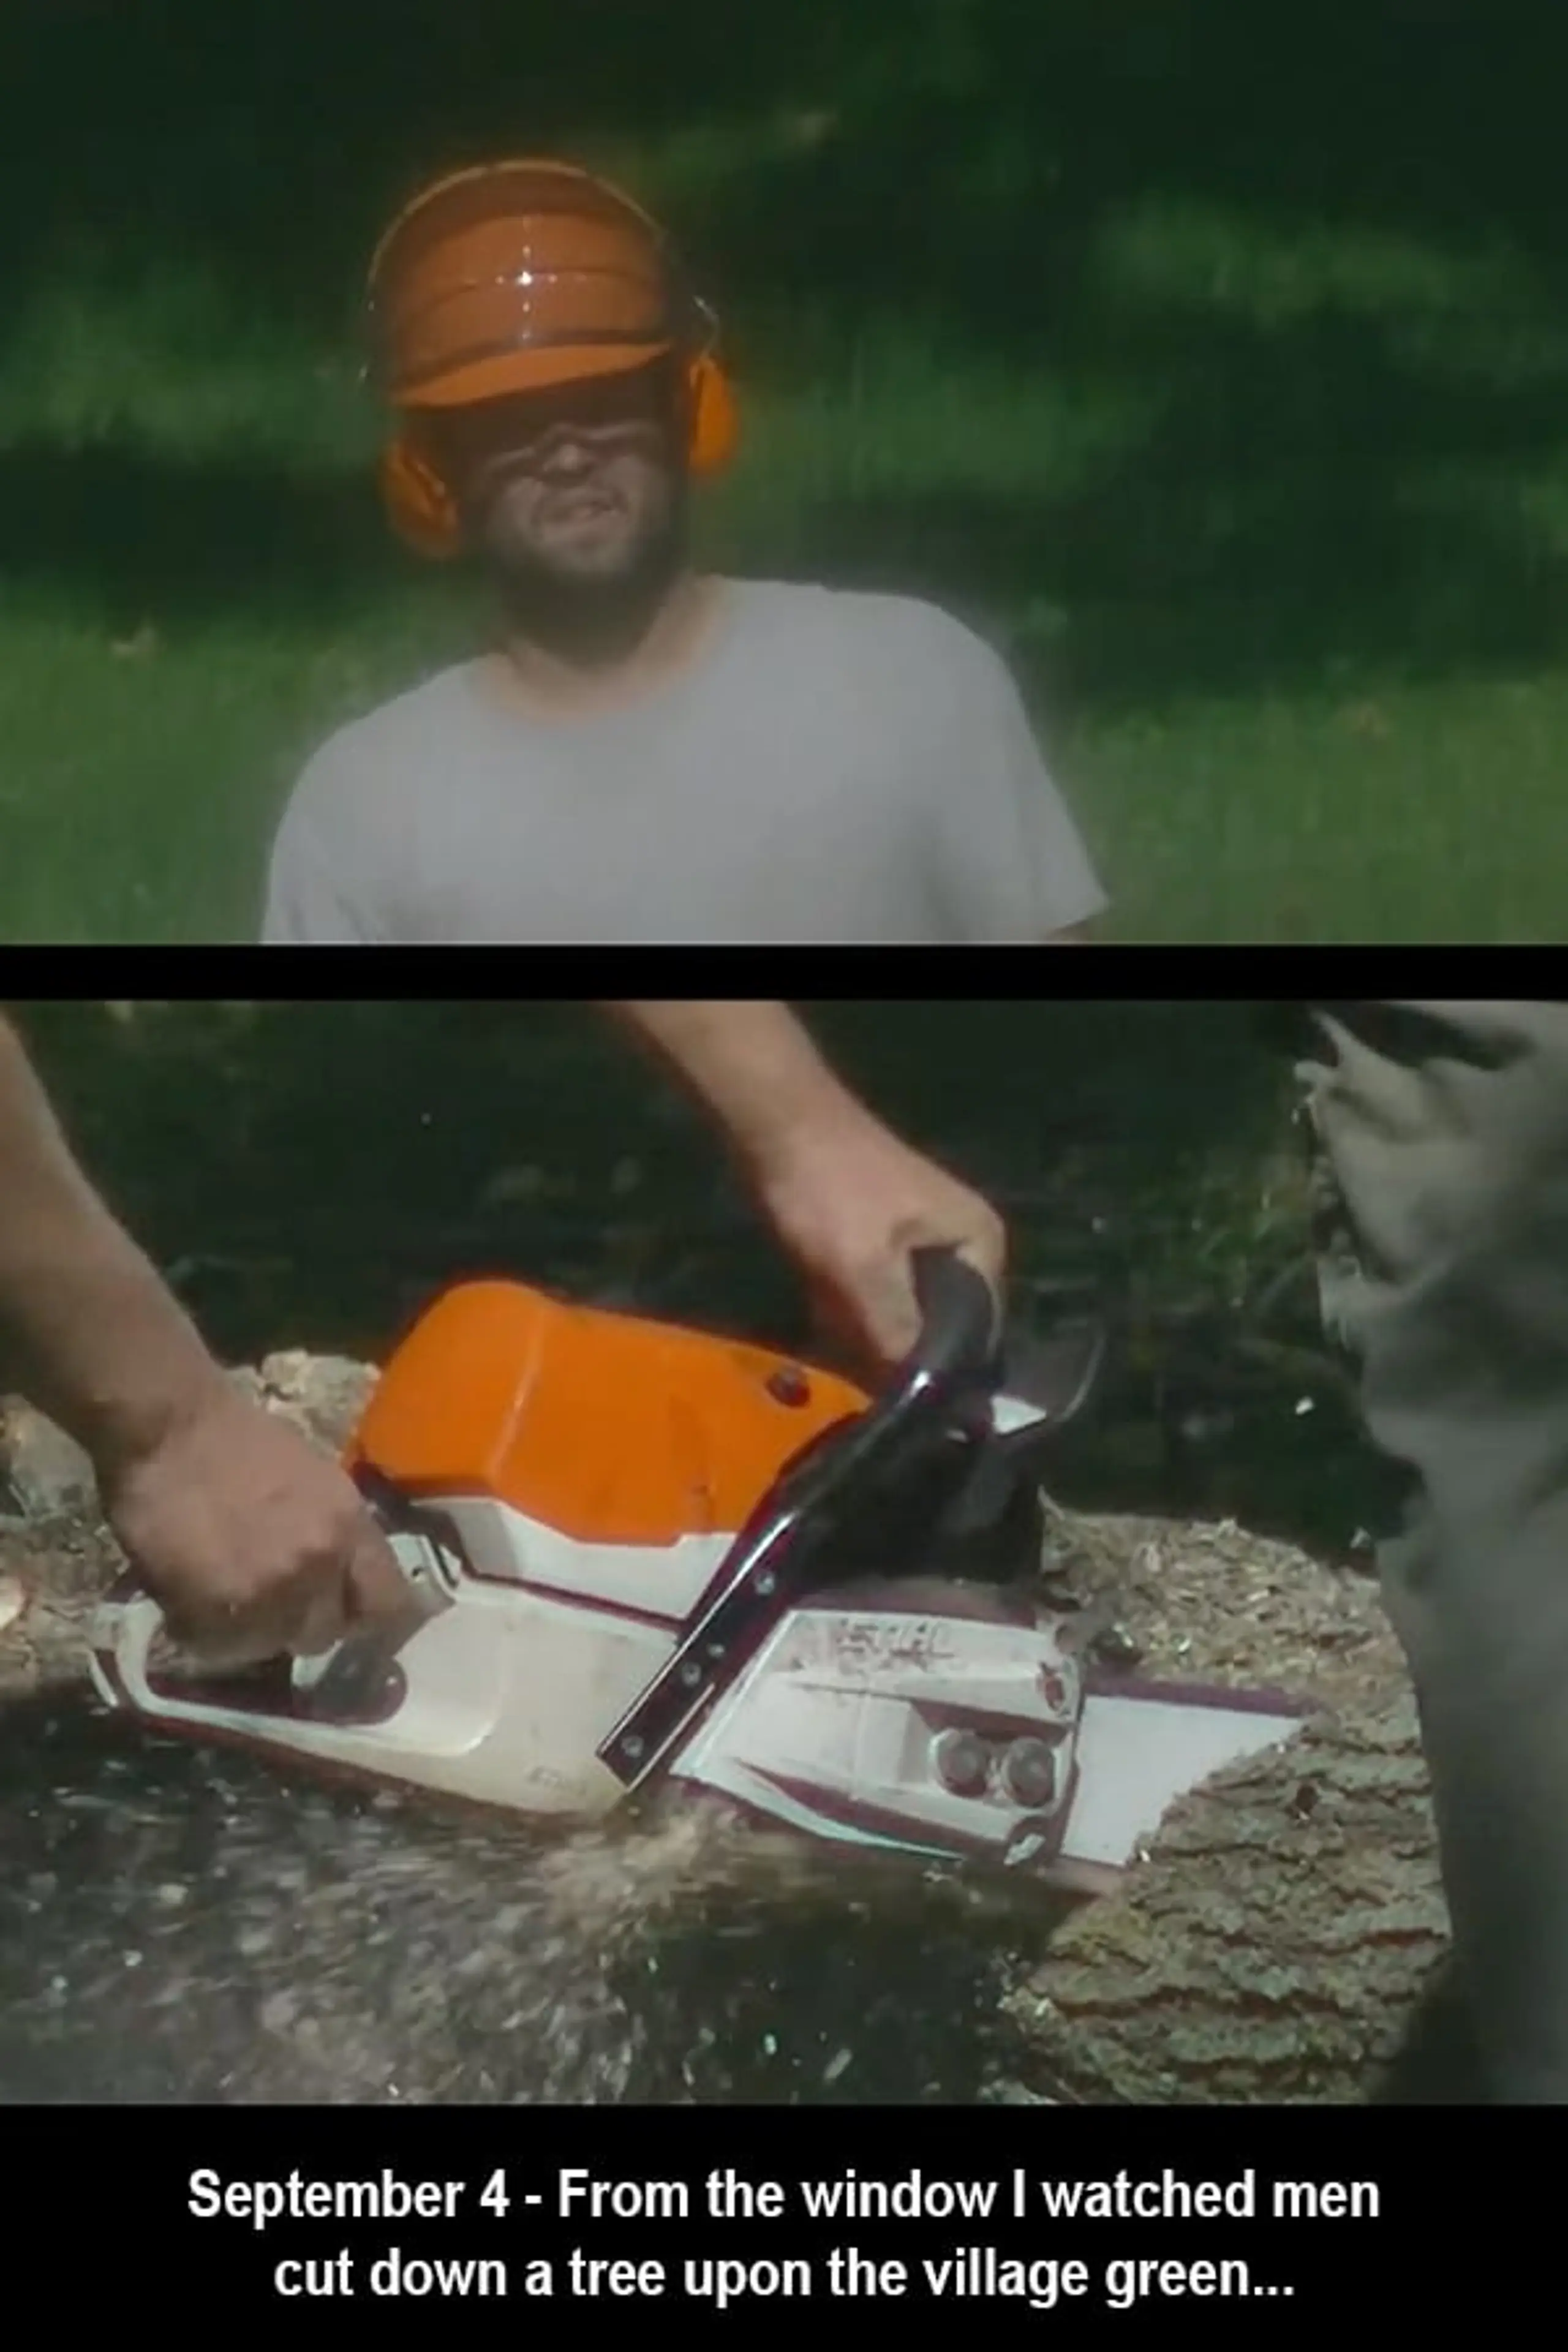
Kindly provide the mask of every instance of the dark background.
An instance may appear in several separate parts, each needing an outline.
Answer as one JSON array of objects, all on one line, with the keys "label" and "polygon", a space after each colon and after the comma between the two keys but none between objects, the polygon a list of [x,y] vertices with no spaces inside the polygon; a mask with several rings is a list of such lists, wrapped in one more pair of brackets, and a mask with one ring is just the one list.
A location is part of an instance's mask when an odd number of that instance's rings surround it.
[{"label": "dark background", "polygon": [[[439,1285],[497,1271],[588,1298],[799,1345],[807,1328],[795,1278],[703,1120],[584,1005],[525,1003],[104,1005],[36,1002],[13,1005],[81,1155],[220,1349],[234,1360],[296,1346],[379,1358]],[[1289,1027],[1276,1038],[1256,1005],[1221,1001],[938,1002],[804,1003],[798,1009],[840,1072],[897,1130],[988,1193],[1011,1225],[1017,1314],[1037,1329],[1087,1308],[1107,1321],[1114,1344],[1100,1405],[1059,1458],[1063,1496],[1103,1507],[1229,1512],[1339,1551],[1352,1545],[1373,1504],[1342,1368],[1325,1350],[1317,1319],[1300,1141],[1293,1128]]]},{"label": "dark background", "polygon": [[[1439,512],[1405,495],[1425,462],[1529,461],[1559,443],[1568,393],[1560,327],[1568,246],[1561,115],[1568,19],[1538,0],[1334,0],[1290,13],[1231,0],[1039,0],[792,1],[788,8],[591,0],[552,10],[431,0],[10,0],[0,33],[0,278],[14,318],[41,276],[126,287],[153,256],[208,263],[238,292],[254,337],[304,329],[351,353],[364,262],[392,208],[431,172],[489,153],[570,147],[590,162],[730,117],[801,121],[801,138],[735,155],[715,200],[651,190],[719,295],[740,382],[809,385],[828,346],[882,317],[930,319],[1005,365],[1038,360],[1160,393],[1156,422],[1113,477],[1034,511],[1030,496],[839,498],[801,526],[815,570],[920,585],[991,611],[1026,589],[1076,616],[1055,688],[1076,707],[1141,704],[1172,687],[1220,693],[1310,675],[1479,672],[1556,649],[1564,612],[1561,561],[1521,507]],[[365,483],[279,478],[261,465],[163,461],[107,445],[11,446],[0,454],[0,558],[13,576],[67,569],[167,612],[204,602],[243,549],[249,593],[344,595],[385,551]],[[1108,214],[1132,202],[1240,207],[1253,223],[1352,225],[1366,238],[1426,237],[1478,260],[1475,306],[1424,334],[1384,321],[1373,306],[1307,301],[1267,318],[1160,291],[1111,293],[1088,258]]]}]

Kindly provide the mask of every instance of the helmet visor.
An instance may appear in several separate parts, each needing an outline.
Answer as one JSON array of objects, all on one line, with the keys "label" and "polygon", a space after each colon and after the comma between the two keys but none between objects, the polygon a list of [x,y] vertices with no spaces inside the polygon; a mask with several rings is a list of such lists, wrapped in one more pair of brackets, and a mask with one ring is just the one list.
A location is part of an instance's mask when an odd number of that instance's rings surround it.
[{"label": "helmet visor", "polygon": [[638,219],[611,205],[529,201],[526,186],[512,208],[416,223],[403,247],[395,244],[373,298],[372,321],[382,383],[388,398],[398,406],[447,406],[642,366],[673,351],[688,339],[688,324],[658,241]]}]

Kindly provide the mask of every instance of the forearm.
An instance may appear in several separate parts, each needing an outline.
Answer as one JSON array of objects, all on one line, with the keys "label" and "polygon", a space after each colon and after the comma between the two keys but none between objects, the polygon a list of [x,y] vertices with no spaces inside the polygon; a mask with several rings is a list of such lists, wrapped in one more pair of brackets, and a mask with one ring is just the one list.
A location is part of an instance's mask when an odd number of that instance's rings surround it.
[{"label": "forearm", "polygon": [[101,1463],[140,1454],[209,1397],[223,1374],[157,1271],[107,1210],[79,1167],[16,1033],[0,1015],[0,1374]]},{"label": "forearm", "polygon": [[637,1003],[601,1005],[670,1069],[729,1139],[772,1225],[812,1285],[823,1335],[842,1337],[870,1362],[885,1365],[901,1361],[920,1337],[921,1315],[911,1276],[911,1252],[928,1246],[963,1252],[999,1289],[1005,1277],[1005,1232],[987,1203],[900,1139],[835,1075],[788,1006],[774,1003]]},{"label": "forearm", "polygon": [[689,1090],[724,1131],[741,1158],[753,1166],[771,1164],[803,1138],[857,1131],[873,1124],[872,1116],[828,1066],[800,1022],[784,1003],[765,1002],[610,1003],[598,1008],[631,1032]]}]

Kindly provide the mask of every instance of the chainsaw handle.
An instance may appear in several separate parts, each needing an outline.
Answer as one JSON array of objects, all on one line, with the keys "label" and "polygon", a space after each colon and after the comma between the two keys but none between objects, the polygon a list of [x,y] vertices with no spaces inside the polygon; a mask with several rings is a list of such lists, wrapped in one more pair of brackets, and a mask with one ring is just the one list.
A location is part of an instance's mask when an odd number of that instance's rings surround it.
[{"label": "chainsaw handle", "polygon": [[983,1382],[996,1370],[1002,1341],[1002,1304],[985,1276],[950,1245],[924,1245],[910,1252],[910,1275],[922,1320],[921,1333],[904,1368],[904,1381],[925,1386],[967,1381]]},{"label": "chainsaw handle", "polygon": [[[399,1653],[423,1620],[412,1619],[391,1629],[372,1633],[351,1633],[321,1657],[292,1656],[292,1672],[297,1696],[308,1711],[322,1713],[332,1719],[346,1719],[376,1705]],[[128,1576],[107,1598],[95,1627],[93,1647],[111,1660],[134,1705],[144,1711],[169,1710],[169,1702],[158,1697],[152,1685],[151,1663],[154,1643],[168,1630],[164,1610],[156,1599]],[[232,1668],[214,1668],[213,1680],[221,1683]],[[189,1712],[175,1705],[174,1713]]]},{"label": "chainsaw handle", "polygon": [[628,1791],[642,1786],[666,1761],[692,1724],[729,1683],[805,1585],[824,1576],[821,1538],[836,1522],[836,1505],[845,1490],[868,1478],[879,1485],[895,1470],[900,1454],[919,1455],[954,1404],[986,1398],[1001,1353],[1001,1309],[991,1285],[951,1246],[924,1246],[910,1252],[910,1274],[923,1321],[919,1339],[886,1391],[863,1413],[825,1430],[805,1444],[755,1507],[693,1609],[671,1655],[597,1747],[595,1754]]},{"label": "chainsaw handle", "polygon": [[110,1654],[134,1706],[148,1709],[155,1704],[148,1672],[153,1646],[164,1623],[161,1604],[129,1577],[121,1579],[101,1605],[94,1630],[94,1649]]},{"label": "chainsaw handle", "polygon": [[862,1481],[882,1489],[903,1458],[918,1460],[945,1431],[968,1422],[970,1405],[989,1406],[1004,1353],[1002,1305],[990,1283],[952,1246],[923,1246],[910,1252],[910,1274],[921,1316],[921,1336],[885,1393],[861,1413],[825,1429],[805,1445],[758,1503],[690,1612],[672,1654],[596,1748],[595,1755],[628,1792],[646,1785],[805,1587],[835,1580],[822,1541],[841,1520],[841,1497]]},{"label": "chainsaw handle", "polygon": [[[288,1657],[295,1705],[300,1714],[331,1722],[351,1722],[378,1711],[405,1647],[450,1599],[444,1578],[431,1579],[400,1560],[407,1577],[408,1610],[391,1623],[352,1627],[323,1654],[307,1655],[284,1648],[247,1663],[259,1664]],[[153,1643],[168,1628],[163,1607],[130,1570],[117,1582],[100,1608],[89,1645],[102,1664],[110,1662],[136,1707],[144,1711],[192,1715],[194,1710],[154,1695],[150,1676]],[[411,1537],[428,1551],[432,1538],[421,1528],[418,1515],[400,1504],[395,1488],[368,1470],[355,1478],[370,1516],[395,1549],[400,1538]],[[213,1681],[221,1684],[233,1670],[226,1665],[212,1669]],[[107,1685],[100,1681],[100,1695],[109,1696]],[[196,1708],[198,1720],[211,1708]]]}]

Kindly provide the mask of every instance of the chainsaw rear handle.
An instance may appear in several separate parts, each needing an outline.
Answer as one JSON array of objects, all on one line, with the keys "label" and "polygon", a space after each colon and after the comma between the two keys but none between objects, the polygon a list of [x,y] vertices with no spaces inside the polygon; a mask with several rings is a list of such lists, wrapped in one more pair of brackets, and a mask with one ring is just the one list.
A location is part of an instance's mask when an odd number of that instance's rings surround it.
[{"label": "chainsaw rear handle", "polygon": [[111,1656],[115,1677],[133,1707],[148,1711],[159,1704],[151,1686],[150,1662],[153,1646],[165,1623],[161,1605],[131,1573],[118,1579],[99,1607],[89,1651],[89,1670],[100,1696],[118,1705],[119,1696],[99,1661],[105,1651]]},{"label": "chainsaw rear handle", "polygon": [[[378,1712],[389,1680],[407,1643],[447,1602],[448,1596],[441,1585],[425,1582],[400,1559],[407,1581],[407,1612],[392,1622],[351,1628],[329,1651],[311,1657],[279,1650],[278,1656],[292,1655],[295,1702],[302,1712],[342,1722]],[[151,1685],[151,1650],[167,1624],[163,1606],[131,1569],[119,1579],[108,1596],[100,1622],[118,1671],[136,1706],[169,1711],[170,1700],[155,1696]],[[424,1515],[404,1504],[390,1486],[369,1474],[356,1478],[364,1508],[395,1551],[399,1538],[413,1538],[427,1551],[451,1540],[439,1515]],[[174,1712],[199,1717],[202,1711],[174,1706]],[[226,1669],[216,1669],[216,1679],[225,1679]]]}]

